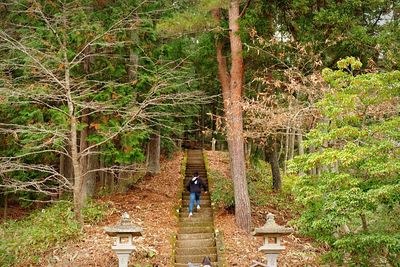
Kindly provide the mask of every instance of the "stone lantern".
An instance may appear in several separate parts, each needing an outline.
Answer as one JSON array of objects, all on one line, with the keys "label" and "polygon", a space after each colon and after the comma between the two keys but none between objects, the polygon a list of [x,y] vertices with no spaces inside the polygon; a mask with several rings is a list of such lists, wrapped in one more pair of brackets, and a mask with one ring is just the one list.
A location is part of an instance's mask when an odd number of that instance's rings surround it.
[{"label": "stone lantern", "polygon": [[104,229],[107,234],[112,237],[117,237],[111,249],[117,254],[119,261],[119,267],[128,267],[129,257],[131,253],[135,247],[133,243],[133,236],[142,236],[142,228],[132,223],[128,213],[124,212],[121,220],[117,225],[110,227],[105,227]]},{"label": "stone lantern", "polygon": [[264,244],[258,250],[266,254],[267,260],[267,265],[259,264],[262,266],[273,267],[277,267],[277,261],[279,254],[286,248],[281,245],[281,236],[288,235],[293,232],[293,228],[287,228],[283,226],[276,224],[274,217],[275,217],[272,213],[268,213],[266,222],[264,226],[260,228],[256,228],[253,235],[258,236],[264,236]]}]

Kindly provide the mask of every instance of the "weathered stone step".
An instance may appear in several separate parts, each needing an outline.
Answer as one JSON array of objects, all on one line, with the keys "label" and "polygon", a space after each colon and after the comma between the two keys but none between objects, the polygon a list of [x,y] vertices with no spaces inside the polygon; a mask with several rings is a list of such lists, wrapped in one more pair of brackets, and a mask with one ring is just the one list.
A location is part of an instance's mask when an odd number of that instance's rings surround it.
[{"label": "weathered stone step", "polygon": [[[207,247],[211,247],[215,246],[215,241],[212,237],[211,239],[205,239],[179,240],[176,241],[176,248],[187,248],[194,247],[192,248]],[[198,254],[200,253],[196,253],[194,254]]]},{"label": "weathered stone step", "polygon": [[213,227],[183,227],[178,229],[178,234],[182,234],[199,233],[212,233],[214,231]]},{"label": "weathered stone step", "polygon": [[178,226],[182,228],[183,227],[213,227],[213,222],[198,222],[194,221],[192,222],[180,222],[179,221]]},{"label": "weathered stone step", "polygon": [[[210,207],[205,206],[201,206],[201,209],[198,211],[196,208],[196,206],[194,206],[193,211],[193,213],[205,213],[207,214],[212,212],[212,208],[209,206]],[[186,206],[181,209],[181,212],[188,212],[188,207]]]},{"label": "weathered stone step", "polygon": [[192,233],[190,234],[178,234],[177,236],[177,240],[194,239],[207,239],[214,238],[214,234],[212,233]]},{"label": "weathered stone step", "polygon": [[193,247],[187,248],[176,248],[176,255],[188,255],[205,254],[205,255],[216,254],[217,252],[217,248],[214,246],[210,247],[208,247],[192,248]]},{"label": "weathered stone step", "polygon": [[210,215],[210,217],[206,216],[208,217],[197,217],[191,216],[193,217],[180,217],[179,219],[179,223],[182,222],[198,222],[209,223],[213,223],[213,219]]},{"label": "weathered stone step", "polygon": [[[207,199],[200,198],[200,203],[201,207],[209,205],[211,205],[211,200],[209,198]],[[186,198],[184,198],[182,199],[184,204],[187,204],[185,203],[189,204],[190,202],[190,198],[188,197]],[[195,203],[196,205],[196,202]]]},{"label": "weathered stone step", "polygon": [[193,262],[191,263],[197,262],[201,262],[205,256],[206,256],[210,257],[211,261],[216,261],[217,259],[217,255],[215,254],[205,255],[207,254],[201,254],[199,255],[176,255],[176,262],[179,263],[184,263]]}]

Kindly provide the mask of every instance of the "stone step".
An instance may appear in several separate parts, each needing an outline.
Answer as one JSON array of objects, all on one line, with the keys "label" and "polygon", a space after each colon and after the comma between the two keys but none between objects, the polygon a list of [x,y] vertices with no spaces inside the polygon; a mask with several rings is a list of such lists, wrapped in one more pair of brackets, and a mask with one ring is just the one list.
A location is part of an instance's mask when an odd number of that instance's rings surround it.
[{"label": "stone step", "polygon": [[[212,209],[209,205],[209,207],[204,206],[206,207],[200,207],[202,208],[198,211],[197,212],[196,205],[193,210],[193,214],[198,213],[196,214],[202,213],[207,214],[212,213]],[[184,212],[188,213],[188,207],[187,206],[181,209],[181,213],[186,213]],[[186,214],[188,215],[190,214]]]},{"label": "stone step", "polygon": [[[176,248],[189,248],[210,247],[214,247],[215,245],[215,239],[213,238],[209,239],[204,239],[178,240],[176,242]],[[198,254],[197,252],[196,254]]]},{"label": "stone step", "polygon": [[213,254],[217,254],[217,248],[214,246],[210,247],[206,247],[192,248],[193,247],[187,248],[176,248],[176,255],[190,255],[203,254],[208,255]]},{"label": "stone step", "polygon": [[[203,197],[205,198],[200,197],[200,203],[201,207],[204,206],[211,205],[211,201],[210,198]],[[185,197],[182,199],[183,203],[185,203],[189,204],[190,200],[190,198],[189,197]],[[196,205],[196,202],[195,203]]]},{"label": "stone step", "polygon": [[213,227],[183,227],[178,229],[178,234],[182,234],[199,233],[213,233],[214,231]]},{"label": "stone step", "polygon": [[177,236],[177,240],[198,239],[207,239],[214,238],[214,233],[193,233],[189,234],[178,234]]},{"label": "stone step", "polygon": [[178,226],[182,228],[185,227],[213,227],[213,223],[212,221],[210,222],[202,222],[194,221],[192,222],[180,222],[179,221]]},{"label": "stone step", "polygon": [[201,217],[197,217],[191,216],[193,217],[180,217],[179,219],[179,223],[193,222],[204,223],[213,223],[213,218],[211,216]]},{"label": "stone step", "polygon": [[193,262],[191,263],[197,262],[201,262],[206,256],[210,257],[211,261],[216,261],[217,259],[217,255],[215,254],[209,254],[211,255],[204,254],[201,254],[197,255],[176,255],[176,263],[184,263]]}]

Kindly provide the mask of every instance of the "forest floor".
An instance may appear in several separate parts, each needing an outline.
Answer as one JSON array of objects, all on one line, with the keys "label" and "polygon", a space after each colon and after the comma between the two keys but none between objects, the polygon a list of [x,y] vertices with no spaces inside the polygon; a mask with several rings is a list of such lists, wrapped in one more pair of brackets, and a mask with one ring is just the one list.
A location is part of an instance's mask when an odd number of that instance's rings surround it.
[{"label": "forest floor", "polygon": [[[230,213],[223,209],[219,209],[215,217],[216,228],[223,232],[226,259],[229,266],[250,266],[254,260],[261,262],[265,262],[265,256],[261,253],[257,252],[259,247],[262,246],[263,238],[254,236],[243,231],[236,226],[234,214]],[[312,240],[293,234],[286,237],[283,237],[282,242],[286,249],[279,258],[279,266],[285,267],[310,266],[321,266],[318,260],[322,252],[321,248],[313,247]],[[288,208],[284,209],[271,205],[272,206],[260,206],[252,207],[252,224],[254,228],[263,226],[266,221],[266,215],[270,212],[274,214],[276,222],[281,225],[285,225],[297,215]],[[217,170],[221,173],[228,179],[230,179],[229,158],[227,152],[207,151],[206,154],[208,159],[209,169],[213,170]]]},{"label": "forest floor", "polygon": [[[181,198],[177,196],[182,187],[180,172],[183,153],[179,153],[171,160],[163,160],[161,166],[161,174],[151,177],[147,177],[123,194],[115,194],[99,198],[98,201],[111,203],[112,209],[106,219],[97,225],[85,225],[83,232],[79,240],[72,240],[48,250],[47,254],[43,256],[37,266],[116,266],[118,260],[116,256],[111,250],[112,239],[105,234],[104,227],[116,224],[120,219],[123,212],[128,212],[133,221],[143,228],[143,236],[136,239],[137,249],[130,261],[130,266],[140,267],[157,266],[172,266],[172,248],[173,236],[177,229],[177,221],[176,212]],[[235,224],[234,215],[220,208],[216,213],[215,220],[216,228],[223,233],[225,248],[225,256],[228,266],[250,266],[253,260],[264,261],[263,255],[257,252],[262,243],[261,238],[257,238],[240,230]],[[285,257],[280,257],[280,266],[321,266],[318,262],[318,257],[321,252],[318,248],[313,247],[310,240],[294,235],[283,238],[283,243],[288,249],[283,253]],[[269,206],[252,208],[253,227],[259,227],[265,223],[265,215],[269,212],[275,213],[277,223],[284,225],[292,218],[290,210],[278,210]],[[220,152],[207,152],[208,161],[211,169],[217,168],[229,178],[229,163],[226,153]]]}]

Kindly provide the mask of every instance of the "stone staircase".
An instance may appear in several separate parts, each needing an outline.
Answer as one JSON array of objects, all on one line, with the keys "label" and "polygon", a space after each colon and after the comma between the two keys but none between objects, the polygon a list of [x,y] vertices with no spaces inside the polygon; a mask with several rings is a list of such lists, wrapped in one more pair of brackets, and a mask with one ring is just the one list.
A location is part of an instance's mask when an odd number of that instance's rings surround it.
[{"label": "stone staircase", "polygon": [[[189,193],[185,187],[182,196],[182,207],[179,216],[179,225],[177,237],[175,245],[175,267],[187,267],[189,262],[199,267],[203,259],[206,256],[210,257],[213,267],[218,266],[217,261],[218,261],[216,243],[214,232],[213,211],[212,213],[211,202],[209,194],[202,193],[200,200],[201,208],[198,212],[195,205],[193,215],[190,219],[188,216],[189,198]],[[184,183],[184,187],[192,177],[196,170],[199,174],[200,178],[208,185],[207,175],[204,162],[203,155],[201,150],[188,150],[187,157],[188,155]]]}]

